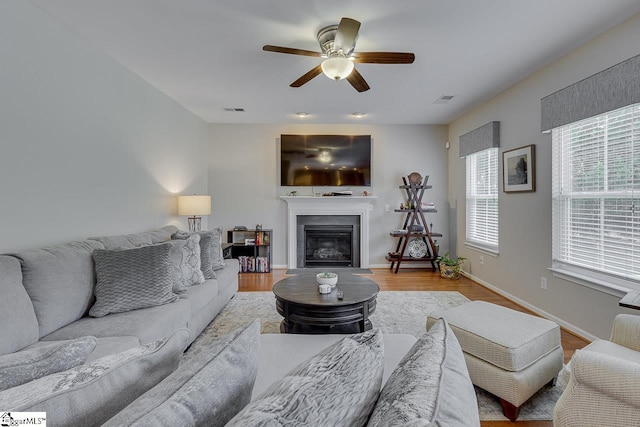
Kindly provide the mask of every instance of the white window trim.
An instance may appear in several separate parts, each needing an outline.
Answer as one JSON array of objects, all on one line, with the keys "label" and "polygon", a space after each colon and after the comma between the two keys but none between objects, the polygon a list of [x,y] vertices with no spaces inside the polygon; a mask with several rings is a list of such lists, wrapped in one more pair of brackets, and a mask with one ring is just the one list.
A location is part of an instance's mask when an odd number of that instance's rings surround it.
[{"label": "white window trim", "polygon": [[490,246],[484,246],[474,242],[466,241],[465,240],[464,244],[466,247],[477,252],[485,253],[486,254],[494,257],[498,257],[500,253],[499,252],[498,247],[493,246],[489,247]]},{"label": "white window trim", "polygon": [[[562,260],[554,259],[550,270],[554,276],[604,293],[618,297],[622,297],[631,290],[640,291],[640,277],[620,275],[613,272],[608,272],[601,269],[592,269],[587,266],[579,265]],[[608,190],[570,193],[565,191],[563,197],[570,200],[575,196],[581,197],[591,196],[602,199],[613,198],[623,198],[634,190],[624,189],[619,191],[613,190]],[[585,120],[591,120],[611,113],[618,110],[614,110]],[[555,195],[555,190],[552,196],[555,207],[555,200],[562,198]],[[554,165],[554,175],[552,186],[556,186],[555,176],[556,172]],[[605,155],[608,139],[605,135]],[[553,243],[555,252],[556,239],[555,234]],[[553,145],[553,151],[555,152],[557,146]],[[561,127],[570,126],[574,124],[568,124]],[[575,123],[579,126],[580,121]],[[624,107],[620,109],[625,109],[630,107]],[[633,200],[633,196],[629,199]]]},{"label": "white window trim", "polygon": [[595,275],[591,272],[587,273],[581,269],[569,266],[568,265],[549,268],[553,276],[565,280],[617,297],[621,298],[627,294],[630,290],[640,290],[640,286],[636,287],[631,287],[628,281],[621,280],[602,274]]}]

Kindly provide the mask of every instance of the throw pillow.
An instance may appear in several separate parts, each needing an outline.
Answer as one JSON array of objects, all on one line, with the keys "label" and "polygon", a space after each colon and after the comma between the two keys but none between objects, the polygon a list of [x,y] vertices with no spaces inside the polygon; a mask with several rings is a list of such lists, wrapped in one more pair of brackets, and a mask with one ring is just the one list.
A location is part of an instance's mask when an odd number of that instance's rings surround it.
[{"label": "throw pillow", "polygon": [[292,370],[283,378],[276,382],[259,397],[247,406],[226,425],[230,426],[304,425],[311,426],[361,426],[365,425],[379,395],[383,372],[383,348],[382,335],[377,329],[360,334],[348,336],[329,347]]},{"label": "throw pillow", "polygon": [[222,227],[217,227],[211,230],[212,236],[211,248],[212,258],[212,269],[216,270],[224,268],[225,264],[222,248]]},{"label": "throw pillow", "polygon": [[0,392],[0,408],[7,411],[46,412],[48,421],[53,425],[76,426],[98,426],[105,422],[142,394],[153,387],[178,367],[184,350],[190,340],[190,332],[184,328],[174,333],[171,337],[99,359],[92,363],[76,367],[64,372],[49,375],[31,382]]},{"label": "throw pillow", "polygon": [[205,279],[212,279],[216,278],[213,266],[213,255],[212,251],[213,233],[209,231],[203,231],[195,233],[188,233],[183,231],[179,231],[172,236],[172,239],[179,240],[186,240],[193,234],[199,235],[200,239],[201,270]]},{"label": "throw pillow", "polygon": [[200,244],[200,235],[194,234],[185,240],[174,240],[160,244],[165,244],[171,246],[170,254],[173,276],[173,285],[172,292],[179,293],[186,291],[189,286],[202,283],[206,280],[201,270]]},{"label": "throw pillow", "polygon": [[84,363],[91,352],[95,349],[97,342],[96,337],[88,336],[79,338],[67,343],[57,343],[29,350],[21,351],[0,357],[0,391],[26,383],[51,374],[67,370]]},{"label": "throw pillow", "polygon": [[434,426],[449,425],[480,426],[476,396],[467,369],[462,350],[454,334],[444,319],[439,319],[414,345],[392,373],[382,390],[367,426],[402,426],[411,425]]},{"label": "throw pillow", "polygon": [[171,246],[159,244],[130,249],[101,250],[97,248],[93,253],[97,282],[95,288],[96,301],[89,311],[89,315],[93,317],[102,317],[111,313],[116,313],[166,304],[177,300],[178,296],[172,292],[173,280],[170,258]]},{"label": "throw pillow", "polygon": [[175,426],[199,426],[222,427],[250,401],[257,372],[257,364],[260,342],[260,322],[256,319],[251,325],[224,336],[186,363],[155,387],[140,397],[104,425],[105,427],[174,425]]}]

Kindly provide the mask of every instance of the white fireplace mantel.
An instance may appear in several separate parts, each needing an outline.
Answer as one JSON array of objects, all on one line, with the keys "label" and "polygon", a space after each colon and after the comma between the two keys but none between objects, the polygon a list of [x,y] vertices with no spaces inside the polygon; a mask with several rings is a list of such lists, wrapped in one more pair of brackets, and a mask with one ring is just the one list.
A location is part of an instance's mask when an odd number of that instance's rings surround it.
[{"label": "white fireplace mantel", "polygon": [[297,246],[296,231],[298,215],[356,215],[360,217],[360,268],[369,268],[369,212],[373,210],[373,203],[377,197],[373,196],[335,196],[331,197],[323,196],[279,196],[282,200],[286,201],[288,206],[288,221],[287,244],[288,268],[293,269],[297,268]]}]

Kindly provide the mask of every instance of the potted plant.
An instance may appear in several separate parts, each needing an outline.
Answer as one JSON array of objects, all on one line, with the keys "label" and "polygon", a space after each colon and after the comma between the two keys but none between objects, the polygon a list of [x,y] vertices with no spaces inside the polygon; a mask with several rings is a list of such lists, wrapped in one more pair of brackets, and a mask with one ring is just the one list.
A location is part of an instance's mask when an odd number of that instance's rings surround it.
[{"label": "potted plant", "polygon": [[460,266],[466,258],[459,256],[455,258],[451,258],[448,251],[442,256],[438,256],[435,261],[438,263],[441,277],[449,279],[459,279],[461,275],[461,268]]},{"label": "potted plant", "polygon": [[325,285],[330,285],[332,288],[336,286],[338,280],[338,276],[336,273],[328,272],[321,272],[316,275],[316,279],[318,284],[320,285],[327,284]]}]

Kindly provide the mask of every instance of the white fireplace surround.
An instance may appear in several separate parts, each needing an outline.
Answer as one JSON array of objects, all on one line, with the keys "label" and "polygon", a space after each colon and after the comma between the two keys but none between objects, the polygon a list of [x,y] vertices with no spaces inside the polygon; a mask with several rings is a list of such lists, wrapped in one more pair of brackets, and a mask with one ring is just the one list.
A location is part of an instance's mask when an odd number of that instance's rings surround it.
[{"label": "white fireplace surround", "polygon": [[378,197],[374,196],[336,196],[332,197],[300,196],[279,196],[282,200],[286,201],[288,206],[287,259],[289,269],[297,269],[297,241],[296,236],[297,216],[302,215],[357,215],[360,219],[360,268],[369,268],[369,212],[373,210],[373,201]]}]

